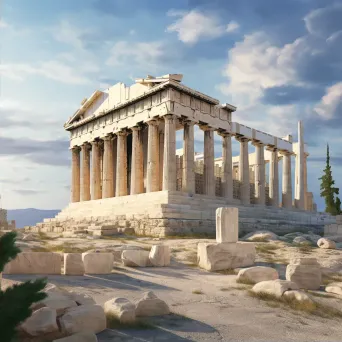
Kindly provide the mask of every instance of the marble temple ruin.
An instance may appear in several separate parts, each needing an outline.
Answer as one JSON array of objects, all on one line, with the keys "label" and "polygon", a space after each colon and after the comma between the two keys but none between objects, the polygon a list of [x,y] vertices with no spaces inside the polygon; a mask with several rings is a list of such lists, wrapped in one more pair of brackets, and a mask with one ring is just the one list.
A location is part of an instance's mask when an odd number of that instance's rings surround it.
[{"label": "marble temple ruin", "polygon": [[[121,82],[103,91],[97,90],[88,98],[83,100],[79,109],[65,124],[64,128],[70,133],[70,147],[72,158],[71,203],[54,218],[27,229],[60,232],[68,230],[95,232],[100,235],[126,231],[155,236],[192,233],[215,232],[215,210],[219,207],[239,207],[240,233],[258,229],[269,229],[279,233],[301,228],[320,228],[333,221],[329,215],[316,213],[316,206],[307,184],[307,159],[309,154],[304,141],[302,123],[298,122],[298,141],[294,142],[291,135],[282,138],[242,125],[232,119],[237,108],[229,103],[220,104],[218,100],[183,85],[181,74],[171,74],[160,77],[147,76],[129,87]],[[195,125],[200,128],[204,138],[203,153],[195,153]],[[215,130],[222,142],[222,156],[215,159],[214,146]],[[240,156],[232,157],[232,137],[239,142]],[[179,130],[183,130],[181,149],[176,150],[176,137]],[[295,170],[294,181],[291,172],[293,165]],[[282,165],[280,175],[279,161]]]}]

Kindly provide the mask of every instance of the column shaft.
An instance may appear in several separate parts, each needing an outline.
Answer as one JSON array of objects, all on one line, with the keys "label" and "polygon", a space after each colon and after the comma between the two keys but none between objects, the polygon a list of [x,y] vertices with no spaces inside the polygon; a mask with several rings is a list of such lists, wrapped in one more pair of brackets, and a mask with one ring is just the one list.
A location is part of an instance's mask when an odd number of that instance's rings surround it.
[{"label": "column shaft", "polygon": [[164,140],[164,148],[163,171],[163,190],[176,191],[177,187],[176,161],[176,119],[174,115],[168,115],[170,114],[164,116],[165,123]]},{"label": "column shaft", "polygon": [[300,120],[298,123],[298,139],[296,155],[296,163],[295,186],[295,207],[301,210],[304,210],[304,149],[303,128],[302,123]]},{"label": "column shaft", "polygon": [[80,148],[78,147],[73,147],[72,150],[72,183],[71,188],[72,196],[71,201],[74,202],[79,202],[80,200]]},{"label": "column shaft", "polygon": [[265,170],[264,149],[264,145],[260,143],[256,143],[254,144],[255,148],[255,159],[256,157],[254,175],[256,204],[263,205],[265,205]]},{"label": "column shaft", "polygon": [[90,147],[88,143],[86,143],[82,145],[82,164],[81,185],[81,201],[88,201],[91,199],[90,190]]},{"label": "column shaft", "polygon": [[209,127],[205,127],[201,129],[205,130],[204,131],[204,194],[210,196],[215,196],[215,186],[214,161],[214,129]]},{"label": "column shaft", "polygon": [[188,121],[184,122],[183,146],[183,163],[182,186],[182,191],[192,194],[196,193],[195,192],[195,172],[194,149],[194,122]]},{"label": "column shaft", "polygon": [[249,170],[249,166],[248,143],[248,139],[244,138],[239,138],[238,140],[240,143],[239,169],[240,192],[240,199],[243,204],[250,204],[250,189]]},{"label": "column shaft", "polygon": [[131,189],[130,193],[131,195],[143,193],[144,191],[144,178],[143,155],[142,132],[141,127],[132,127],[132,155],[131,178]]},{"label": "column shaft", "polygon": [[222,196],[226,198],[228,200],[232,200],[233,198],[233,189],[232,166],[232,154],[231,135],[227,133],[223,133],[222,135],[221,133],[222,139],[222,176],[221,180],[222,192]]},{"label": "column shaft", "polygon": [[102,194],[102,198],[107,198],[114,197],[114,172],[113,145],[113,141],[112,137],[105,137],[104,140],[104,146],[103,167],[103,171]]},{"label": "column shaft", "polygon": [[277,149],[272,149],[271,152],[270,166],[269,173],[269,196],[271,201],[271,205],[277,207],[279,206],[279,185],[278,158],[278,154]]},{"label": "column shaft", "polygon": [[308,154],[306,153],[304,153],[304,173],[303,171],[304,177],[304,210],[311,210],[309,209],[308,196],[308,191],[307,174],[307,158]]},{"label": "column shaft", "polygon": [[116,186],[116,196],[125,196],[128,194],[127,173],[127,132],[117,132],[117,153]]},{"label": "column shaft", "polygon": [[285,208],[292,208],[292,185],[291,164],[291,154],[289,153],[284,152],[283,157],[283,164],[282,185],[282,206]]},{"label": "column shaft", "polygon": [[158,123],[155,119],[147,122],[148,126],[148,140],[147,163],[147,177],[146,192],[150,192],[159,191],[160,183],[159,178],[160,180],[159,169],[159,134]]},{"label": "column shaft", "polygon": [[96,200],[101,198],[101,168],[100,149],[99,142],[95,141],[93,142],[92,143],[92,194],[91,196],[92,200]]}]

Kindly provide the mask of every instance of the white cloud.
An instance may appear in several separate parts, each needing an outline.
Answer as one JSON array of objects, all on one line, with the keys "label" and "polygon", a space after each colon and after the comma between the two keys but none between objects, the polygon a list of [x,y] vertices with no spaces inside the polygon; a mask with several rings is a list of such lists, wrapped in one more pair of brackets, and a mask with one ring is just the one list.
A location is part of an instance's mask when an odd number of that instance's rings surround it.
[{"label": "white cloud", "polygon": [[180,18],[166,28],[166,32],[177,32],[179,40],[187,44],[194,44],[198,42],[201,38],[208,39],[213,39],[221,36],[227,33],[235,31],[239,26],[236,22],[232,21],[226,26],[221,24],[219,19],[215,14],[202,13],[197,10],[192,10],[188,12],[178,11],[169,11],[167,15]]},{"label": "white cloud", "polygon": [[338,109],[342,110],[342,82],[340,82],[326,89],[326,94],[322,97],[321,102],[316,105],[314,109],[317,114],[322,118],[326,120],[328,120],[334,118],[337,113]]},{"label": "white cloud", "polygon": [[9,27],[9,25],[5,21],[0,19],[0,29],[4,29]]}]

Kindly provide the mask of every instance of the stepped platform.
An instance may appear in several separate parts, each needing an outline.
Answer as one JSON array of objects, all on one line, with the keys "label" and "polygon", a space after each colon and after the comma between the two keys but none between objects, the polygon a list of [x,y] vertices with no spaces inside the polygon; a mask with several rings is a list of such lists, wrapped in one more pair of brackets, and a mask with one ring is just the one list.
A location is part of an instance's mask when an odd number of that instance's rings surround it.
[{"label": "stepped platform", "polygon": [[198,194],[192,195],[180,192],[159,191],[155,192],[82,202],[72,203],[58,214],[55,218],[47,219],[33,227],[24,227],[29,231],[54,232],[59,233],[68,231],[79,232],[87,232],[94,235],[111,235],[117,233],[127,233],[159,237],[178,235],[201,234],[205,233],[210,234],[215,234],[215,212],[218,207],[237,207],[239,211],[239,230],[241,235],[257,230],[269,230],[279,234],[284,234],[294,231],[305,231],[324,232],[324,225],[336,223],[336,219],[328,214],[311,212],[294,209],[277,208],[269,206],[247,205],[241,205],[239,200],[230,201],[229,204],[223,197],[212,197]]}]

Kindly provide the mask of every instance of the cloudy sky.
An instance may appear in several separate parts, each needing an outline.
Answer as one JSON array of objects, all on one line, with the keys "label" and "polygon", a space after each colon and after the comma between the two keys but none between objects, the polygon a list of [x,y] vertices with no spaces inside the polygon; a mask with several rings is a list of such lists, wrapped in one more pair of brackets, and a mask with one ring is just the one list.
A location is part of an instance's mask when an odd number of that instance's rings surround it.
[{"label": "cloudy sky", "polygon": [[130,84],[138,77],[171,73],[184,73],[184,84],[238,107],[234,120],[275,135],[284,136],[292,132],[296,138],[297,120],[302,119],[305,125],[305,138],[310,151],[308,167],[309,186],[320,209],[324,206],[319,196],[319,178],[325,162],[325,143],[330,142],[334,177],[338,186],[342,186],[342,123],[342,2],[338,0],[165,0],[3,0],[1,4],[0,35],[1,62],[0,143],[0,192],[3,198],[3,206],[9,208],[62,208],[67,205],[70,195],[70,158],[68,148],[68,135],[63,130],[63,124],[74,112],[83,98],[88,96],[96,89],[104,89],[118,81]]}]

